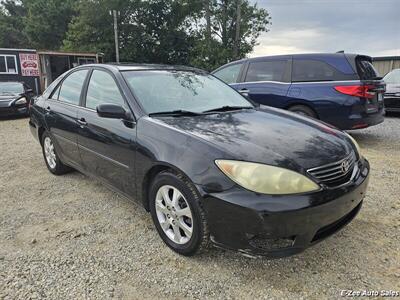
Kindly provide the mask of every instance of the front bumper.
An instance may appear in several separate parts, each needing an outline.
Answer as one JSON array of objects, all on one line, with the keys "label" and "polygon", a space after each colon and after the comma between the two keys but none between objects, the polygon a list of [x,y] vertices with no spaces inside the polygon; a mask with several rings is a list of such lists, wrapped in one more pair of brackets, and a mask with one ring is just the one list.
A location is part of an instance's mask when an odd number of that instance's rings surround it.
[{"label": "front bumper", "polygon": [[8,106],[10,107],[0,107],[0,117],[21,116],[19,115],[22,115],[27,116],[29,113],[28,106],[22,106],[18,107],[12,106]]},{"label": "front bumper", "polygon": [[310,246],[337,232],[352,220],[360,210],[368,183],[369,169],[369,164],[367,160],[358,163],[357,173],[347,184],[334,188],[327,188],[311,194],[279,196],[263,195],[247,191],[239,187],[224,192],[205,195],[202,202],[206,212],[210,231],[211,239],[215,245],[225,248],[236,250],[248,255],[275,258],[292,255],[303,251]]}]

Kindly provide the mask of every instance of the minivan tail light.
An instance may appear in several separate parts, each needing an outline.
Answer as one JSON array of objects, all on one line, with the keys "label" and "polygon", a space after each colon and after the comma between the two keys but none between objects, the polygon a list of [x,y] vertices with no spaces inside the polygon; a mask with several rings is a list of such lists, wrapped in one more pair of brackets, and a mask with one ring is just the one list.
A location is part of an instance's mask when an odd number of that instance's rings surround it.
[{"label": "minivan tail light", "polygon": [[375,87],[371,85],[351,85],[349,86],[335,86],[334,89],[340,93],[356,97],[361,97],[370,99],[374,97],[376,92],[370,91],[370,89],[374,89]]}]

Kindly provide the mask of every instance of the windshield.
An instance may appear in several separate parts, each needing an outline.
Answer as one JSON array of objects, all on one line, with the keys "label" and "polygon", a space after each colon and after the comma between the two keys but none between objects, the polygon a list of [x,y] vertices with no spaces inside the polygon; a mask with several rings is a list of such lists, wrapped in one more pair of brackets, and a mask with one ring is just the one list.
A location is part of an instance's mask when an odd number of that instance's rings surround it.
[{"label": "windshield", "polygon": [[400,84],[400,69],[395,69],[389,73],[383,78],[386,83],[391,84]]},{"label": "windshield", "polygon": [[23,84],[18,82],[0,82],[0,94],[20,94],[24,92]]},{"label": "windshield", "polygon": [[226,106],[245,107],[252,107],[249,101],[221,81],[211,75],[182,71],[156,70],[152,71],[129,71],[123,72],[123,75],[136,97],[144,109],[149,114],[163,112],[180,110],[200,113],[222,107]]}]

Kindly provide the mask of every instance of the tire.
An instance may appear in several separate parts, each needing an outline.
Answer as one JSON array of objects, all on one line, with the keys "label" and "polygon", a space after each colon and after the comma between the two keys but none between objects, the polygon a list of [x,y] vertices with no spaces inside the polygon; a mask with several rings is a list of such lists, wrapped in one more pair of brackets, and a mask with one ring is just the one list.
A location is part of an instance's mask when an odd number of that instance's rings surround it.
[{"label": "tire", "polygon": [[[199,196],[195,188],[183,175],[165,171],[158,174],[151,183],[149,194],[150,210],[153,221],[160,236],[166,245],[179,254],[186,256],[192,256],[207,248],[209,239],[209,234],[205,214],[200,204]],[[175,194],[177,195],[176,200],[171,202],[165,200],[173,200]]]},{"label": "tire", "polygon": [[310,108],[306,106],[302,105],[295,105],[291,107],[290,106],[288,110],[295,113],[305,116],[317,119],[317,116],[315,112]]},{"label": "tire", "polygon": [[[72,168],[71,168],[67,166],[62,163],[58,156],[52,139],[48,132],[45,131],[42,136],[41,144],[42,146],[42,151],[44,159],[44,160],[49,171],[55,175],[62,175],[64,174],[72,171]],[[51,151],[49,154],[45,153],[49,151]]]}]

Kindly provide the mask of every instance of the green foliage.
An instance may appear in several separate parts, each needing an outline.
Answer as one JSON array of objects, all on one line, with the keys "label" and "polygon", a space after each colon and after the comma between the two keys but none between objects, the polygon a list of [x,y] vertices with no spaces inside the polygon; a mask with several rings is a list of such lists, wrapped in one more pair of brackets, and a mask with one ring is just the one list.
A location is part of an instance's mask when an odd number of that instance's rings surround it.
[{"label": "green foliage", "polygon": [[24,31],[24,26],[22,21],[26,15],[26,10],[23,6],[16,2],[11,0],[3,2],[0,8],[0,47],[15,48],[27,48],[31,46]]},{"label": "green foliage", "polygon": [[25,31],[30,40],[33,47],[41,49],[59,49],[65,36],[68,25],[74,13],[73,6],[76,1],[72,0],[23,0],[23,3],[27,10],[27,15],[25,19]]},{"label": "green foliage", "polygon": [[[115,54],[113,20],[110,10],[119,10],[118,23],[121,61],[138,62],[179,64],[192,65],[211,70],[229,61],[244,57],[252,51],[261,32],[265,32],[270,19],[267,11],[252,4],[247,0],[204,0],[42,0],[22,0],[18,2],[8,0],[2,3],[0,13],[0,47],[33,47],[39,49],[61,49],[73,51],[85,51],[102,52],[106,61],[115,61]],[[240,32],[238,41],[236,37],[238,3],[240,3]]]}]

